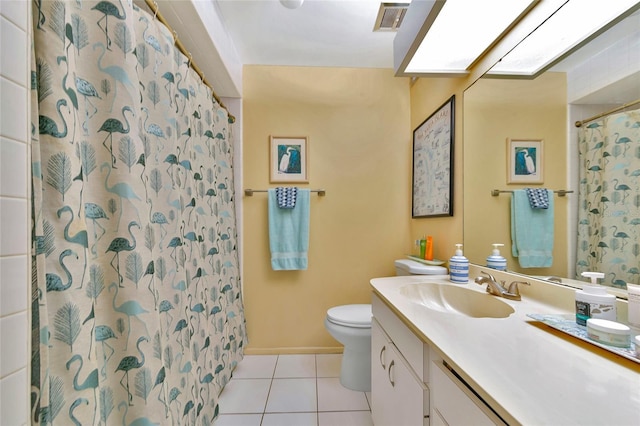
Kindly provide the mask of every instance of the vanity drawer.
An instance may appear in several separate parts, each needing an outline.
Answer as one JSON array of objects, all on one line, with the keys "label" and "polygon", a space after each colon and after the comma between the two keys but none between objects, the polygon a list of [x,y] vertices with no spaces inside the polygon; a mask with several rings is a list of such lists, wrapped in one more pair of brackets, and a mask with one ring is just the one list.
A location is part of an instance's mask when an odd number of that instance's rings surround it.
[{"label": "vanity drawer", "polygon": [[373,315],[402,354],[410,366],[418,377],[422,378],[423,382],[428,383],[429,366],[429,353],[428,348],[398,317],[375,293],[372,297],[372,309]]},{"label": "vanity drawer", "polygon": [[431,366],[431,377],[432,381],[430,385],[431,392],[431,420],[433,425],[470,425],[479,426],[506,425],[503,421],[481,400],[451,371],[440,361],[434,361]]}]

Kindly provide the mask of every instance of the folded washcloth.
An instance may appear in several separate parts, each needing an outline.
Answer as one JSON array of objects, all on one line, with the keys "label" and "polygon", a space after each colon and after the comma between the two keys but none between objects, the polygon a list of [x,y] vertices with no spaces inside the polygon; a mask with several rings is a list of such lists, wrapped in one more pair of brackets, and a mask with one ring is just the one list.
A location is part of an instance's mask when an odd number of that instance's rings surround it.
[{"label": "folded washcloth", "polygon": [[276,195],[278,203],[278,208],[290,209],[294,208],[296,204],[297,194],[297,187],[276,187]]},{"label": "folded washcloth", "polygon": [[552,267],[553,259],[554,231],[554,214],[553,193],[548,190],[548,199],[549,205],[547,209],[531,209],[526,190],[514,190],[511,202],[511,221],[512,255],[517,258],[521,267],[526,268]]},{"label": "folded washcloth", "polygon": [[549,190],[545,189],[526,188],[525,190],[527,194],[529,201],[531,209],[549,209]]},{"label": "folded washcloth", "polygon": [[268,189],[268,220],[272,270],[306,270],[308,263],[307,255],[309,242],[310,191],[306,189],[297,190],[297,200],[294,208],[279,208],[275,189]]}]

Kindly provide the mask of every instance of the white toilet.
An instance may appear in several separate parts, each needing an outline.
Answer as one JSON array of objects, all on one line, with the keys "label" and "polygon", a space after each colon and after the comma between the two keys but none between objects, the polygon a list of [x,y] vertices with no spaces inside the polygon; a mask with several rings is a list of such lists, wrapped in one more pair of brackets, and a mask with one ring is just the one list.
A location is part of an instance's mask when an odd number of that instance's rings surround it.
[{"label": "white toilet", "polygon": [[[333,307],[328,310],[324,321],[326,329],[336,340],[344,345],[340,379],[342,385],[351,390],[367,392],[371,390],[371,324],[372,312],[370,304],[354,304]],[[425,265],[409,259],[395,260],[396,275],[447,275],[447,269],[441,266]]]}]

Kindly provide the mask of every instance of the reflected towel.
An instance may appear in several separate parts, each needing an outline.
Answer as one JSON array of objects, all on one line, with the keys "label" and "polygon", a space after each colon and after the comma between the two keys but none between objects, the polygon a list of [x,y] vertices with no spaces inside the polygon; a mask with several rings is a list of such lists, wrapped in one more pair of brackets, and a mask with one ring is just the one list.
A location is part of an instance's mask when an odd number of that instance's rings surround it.
[{"label": "reflected towel", "polygon": [[268,189],[269,234],[272,270],[306,270],[308,263],[307,253],[309,241],[310,191],[306,189],[298,189],[295,208],[285,209],[279,208],[275,189]]},{"label": "reflected towel", "polygon": [[552,267],[553,257],[554,231],[554,205],[553,192],[548,190],[548,209],[535,209],[531,208],[526,190],[514,190],[511,202],[511,222],[512,256],[517,257],[521,267],[526,268]]}]

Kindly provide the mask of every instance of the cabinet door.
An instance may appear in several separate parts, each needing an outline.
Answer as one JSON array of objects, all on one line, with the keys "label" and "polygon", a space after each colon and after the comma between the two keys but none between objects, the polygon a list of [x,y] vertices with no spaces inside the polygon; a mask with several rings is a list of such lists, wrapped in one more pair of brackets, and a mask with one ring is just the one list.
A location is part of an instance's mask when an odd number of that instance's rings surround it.
[{"label": "cabinet door", "polygon": [[371,363],[371,383],[372,413],[373,423],[377,426],[391,424],[392,415],[390,412],[393,408],[389,400],[393,390],[387,376],[387,368],[389,365],[389,358],[391,357],[390,342],[386,334],[375,319],[372,320]]},{"label": "cabinet door", "polygon": [[372,325],[372,411],[373,422],[377,426],[408,426],[423,425],[425,421],[425,416],[428,412],[428,405],[429,397],[427,388],[410,368],[407,362],[374,318]]},{"label": "cabinet door", "polygon": [[389,380],[393,389],[393,396],[392,400],[394,413],[391,421],[386,425],[395,426],[410,426],[428,424],[428,418],[425,422],[425,417],[429,412],[429,393],[428,389],[410,368],[407,362],[398,351],[395,346],[391,345],[391,350],[392,356],[387,371]]}]

